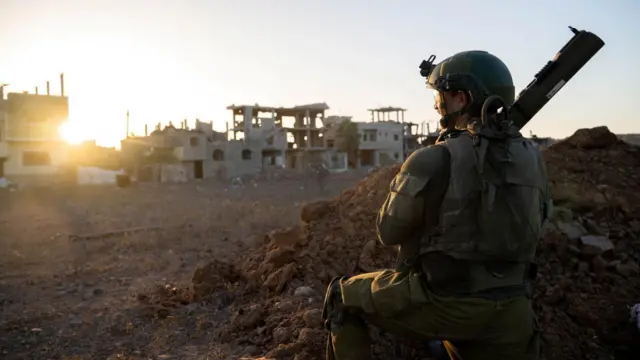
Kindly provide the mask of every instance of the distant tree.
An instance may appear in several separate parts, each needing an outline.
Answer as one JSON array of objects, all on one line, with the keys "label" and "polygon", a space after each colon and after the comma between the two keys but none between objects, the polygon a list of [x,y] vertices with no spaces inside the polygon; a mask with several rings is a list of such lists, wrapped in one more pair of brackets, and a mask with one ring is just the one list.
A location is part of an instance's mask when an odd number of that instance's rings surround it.
[{"label": "distant tree", "polygon": [[338,150],[347,154],[350,163],[352,163],[355,167],[358,157],[358,153],[360,142],[360,137],[358,131],[358,127],[356,123],[350,120],[345,120],[339,124],[336,134],[336,146]]}]

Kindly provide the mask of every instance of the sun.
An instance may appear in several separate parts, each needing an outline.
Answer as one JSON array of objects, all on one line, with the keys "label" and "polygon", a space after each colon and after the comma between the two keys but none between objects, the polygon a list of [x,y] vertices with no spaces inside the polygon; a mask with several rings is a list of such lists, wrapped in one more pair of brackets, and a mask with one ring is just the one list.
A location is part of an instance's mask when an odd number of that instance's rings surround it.
[{"label": "sun", "polygon": [[62,140],[66,142],[71,145],[78,145],[85,141],[89,140],[88,136],[84,132],[82,127],[68,121],[61,124],[58,130],[58,133]]}]

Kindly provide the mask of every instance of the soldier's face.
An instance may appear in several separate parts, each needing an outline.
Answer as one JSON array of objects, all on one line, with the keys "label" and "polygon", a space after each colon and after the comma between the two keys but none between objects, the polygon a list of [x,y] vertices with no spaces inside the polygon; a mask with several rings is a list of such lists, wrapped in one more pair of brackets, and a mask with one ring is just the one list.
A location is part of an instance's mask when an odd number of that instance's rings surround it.
[{"label": "soldier's face", "polygon": [[454,91],[444,92],[434,91],[434,109],[442,116],[453,113],[462,109],[465,105],[465,97],[463,93],[459,91]]}]

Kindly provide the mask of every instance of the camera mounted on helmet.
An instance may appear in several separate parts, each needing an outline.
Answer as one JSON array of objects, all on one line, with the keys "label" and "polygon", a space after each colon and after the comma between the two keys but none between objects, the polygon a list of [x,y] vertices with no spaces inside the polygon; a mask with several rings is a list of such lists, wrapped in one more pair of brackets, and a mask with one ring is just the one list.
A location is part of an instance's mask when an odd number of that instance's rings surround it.
[{"label": "camera mounted on helmet", "polygon": [[432,63],[436,59],[436,55],[431,55],[427,60],[423,60],[420,65],[419,67],[420,69],[420,73],[422,77],[428,78],[431,73],[435,67],[436,66]]}]

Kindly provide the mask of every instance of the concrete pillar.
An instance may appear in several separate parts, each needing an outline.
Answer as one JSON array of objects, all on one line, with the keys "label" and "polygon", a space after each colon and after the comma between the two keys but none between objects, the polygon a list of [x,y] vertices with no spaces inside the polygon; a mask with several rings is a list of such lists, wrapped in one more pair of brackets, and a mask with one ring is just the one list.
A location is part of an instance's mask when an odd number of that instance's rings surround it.
[{"label": "concrete pillar", "polygon": [[245,140],[248,136],[250,131],[251,131],[253,112],[253,107],[251,106],[245,106],[244,108],[243,121],[243,127],[245,134]]}]

